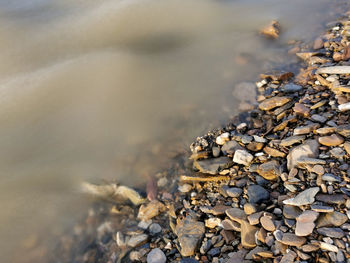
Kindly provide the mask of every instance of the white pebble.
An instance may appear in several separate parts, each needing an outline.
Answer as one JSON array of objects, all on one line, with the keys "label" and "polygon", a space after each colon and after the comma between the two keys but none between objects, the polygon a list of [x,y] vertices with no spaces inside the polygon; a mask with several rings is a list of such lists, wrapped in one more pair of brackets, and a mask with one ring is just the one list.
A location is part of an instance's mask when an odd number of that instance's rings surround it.
[{"label": "white pebble", "polygon": [[350,102],[346,103],[345,103],[338,106],[338,109],[343,112],[344,111],[350,110]]}]

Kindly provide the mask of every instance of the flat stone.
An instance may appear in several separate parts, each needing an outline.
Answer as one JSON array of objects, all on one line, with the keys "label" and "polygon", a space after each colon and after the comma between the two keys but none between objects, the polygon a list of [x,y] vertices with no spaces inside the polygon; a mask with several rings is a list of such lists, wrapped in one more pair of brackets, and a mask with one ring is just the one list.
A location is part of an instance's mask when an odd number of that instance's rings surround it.
[{"label": "flat stone", "polygon": [[230,137],[230,133],[226,132],[220,135],[216,138],[216,143],[219,145],[224,145],[225,143],[226,142],[230,140],[229,137]]},{"label": "flat stone", "polygon": [[224,155],[232,155],[234,154],[236,150],[242,150],[244,149],[241,145],[240,146],[238,142],[234,141],[229,141],[227,142],[222,146],[221,151],[222,151]]},{"label": "flat stone", "polygon": [[266,146],[263,151],[267,154],[273,157],[285,157],[286,154],[285,153],[271,147],[267,146]]},{"label": "flat stone", "polygon": [[325,123],[327,120],[327,118],[318,114],[314,114],[311,116],[311,120],[321,123]]},{"label": "flat stone", "polygon": [[249,198],[249,202],[252,203],[258,203],[258,204],[264,201],[269,200],[270,196],[269,192],[266,189],[259,185],[249,185],[247,191],[248,196]]},{"label": "flat stone", "polygon": [[337,126],[336,131],[339,134],[347,138],[349,138],[350,136],[350,124],[345,124],[347,125],[343,125]]},{"label": "flat stone", "polygon": [[180,263],[199,263],[199,261],[195,260],[197,259],[191,258],[182,258],[180,261]]},{"label": "flat stone", "polygon": [[158,224],[156,223],[154,223],[150,225],[149,228],[149,232],[153,235],[155,235],[161,232],[162,231],[162,227]]},{"label": "flat stone", "polygon": [[155,200],[152,201],[146,205],[141,205],[140,209],[139,207],[138,219],[142,220],[143,221],[147,221],[158,215],[162,212],[165,211],[165,207],[164,204],[159,201]]},{"label": "flat stone", "polygon": [[344,237],[345,233],[344,232],[341,228],[332,228],[322,227],[317,229],[317,232],[322,235],[333,238],[337,238],[339,239],[343,237]]},{"label": "flat stone", "polygon": [[297,92],[303,89],[303,87],[299,85],[291,83],[289,83],[287,84],[282,87],[282,91],[287,92],[292,92],[290,93]]},{"label": "flat stone", "polygon": [[350,72],[350,66],[330,66],[328,67],[322,67],[317,69],[316,74],[349,74]]},{"label": "flat stone", "polygon": [[209,159],[201,160],[195,160],[194,163],[193,163],[196,169],[203,173],[215,175],[220,173],[219,172],[221,171],[232,166],[233,164],[232,160],[228,157],[222,156],[223,157]]},{"label": "flat stone", "polygon": [[340,135],[336,134],[333,134],[329,136],[324,136],[319,138],[319,143],[326,146],[337,146],[343,143],[344,141],[344,140]]},{"label": "flat stone", "polygon": [[311,209],[316,212],[329,213],[334,211],[334,208],[329,206],[319,205],[313,204],[312,206],[311,204]]},{"label": "flat stone", "polygon": [[325,170],[323,166],[321,165],[314,165],[316,166],[312,167],[312,172],[313,172],[319,175],[323,175],[325,172]]},{"label": "flat stone", "polygon": [[166,257],[162,250],[158,248],[153,248],[147,256],[147,263],[165,263],[166,261]]},{"label": "flat stone", "polygon": [[241,242],[243,247],[246,248],[254,248],[256,245],[255,238],[255,234],[259,229],[260,228],[251,225],[246,221],[242,221],[241,224]]},{"label": "flat stone", "polygon": [[337,211],[333,211],[335,212],[329,213],[321,214],[317,221],[316,222],[316,227],[318,228],[322,227],[335,226],[340,226],[345,223],[348,219],[348,217],[344,214],[341,213]]},{"label": "flat stone", "polygon": [[331,149],[330,152],[332,157],[334,157],[338,159],[342,159],[345,155],[346,154],[344,150],[342,148],[338,147],[335,147]]},{"label": "flat stone", "polygon": [[316,123],[313,123],[305,126],[301,126],[294,129],[293,134],[294,135],[306,135],[312,133],[312,132],[320,127],[320,124]]},{"label": "flat stone", "polygon": [[345,142],[344,144],[344,148],[348,155],[350,155],[350,142]]},{"label": "flat stone", "polygon": [[240,223],[236,222],[238,221],[233,221],[228,219],[224,219],[226,220],[221,221],[220,225],[225,229],[223,230],[233,231],[231,230],[239,232],[241,231],[241,229]]},{"label": "flat stone", "polygon": [[330,195],[326,194],[319,194],[316,196],[316,200],[319,201],[330,204],[339,204],[337,205],[344,204],[346,201],[345,196],[342,194],[334,194]]},{"label": "flat stone", "polygon": [[226,190],[227,195],[234,198],[238,197],[242,194],[243,190],[240,188],[230,188]]},{"label": "flat stone", "polygon": [[286,138],[281,141],[280,146],[285,147],[287,147],[297,143],[299,143],[304,140],[305,140],[305,136],[303,135],[299,135],[297,136],[291,136]]},{"label": "flat stone", "polygon": [[205,220],[205,225],[207,228],[211,228],[212,229],[216,227],[221,223],[221,219],[219,218],[210,218]]},{"label": "flat stone", "polygon": [[288,199],[283,201],[284,204],[292,205],[297,206],[307,205],[312,204],[315,200],[315,196],[319,191],[320,190],[319,187],[313,187],[303,191],[293,198]]},{"label": "flat stone", "polygon": [[186,257],[194,255],[196,249],[201,241],[203,236],[205,232],[205,227],[203,222],[200,222],[193,219],[189,216],[188,215],[185,219],[179,220],[175,229],[175,233],[178,237],[178,240],[180,244],[180,252],[183,257]]},{"label": "flat stone", "polygon": [[338,106],[338,110],[342,112],[344,112],[350,110],[350,102],[346,103],[345,103]]},{"label": "flat stone", "polygon": [[243,210],[238,208],[231,208],[226,210],[226,215],[231,219],[236,222],[240,223],[245,220],[247,220],[247,217]]},{"label": "flat stone", "polygon": [[249,166],[252,161],[254,157],[254,156],[250,154],[250,153],[245,150],[236,150],[234,154],[233,161],[233,162],[247,166]]},{"label": "flat stone", "polygon": [[262,210],[261,212],[254,213],[248,216],[248,220],[251,225],[255,225],[259,224],[260,220],[260,218],[263,214]]},{"label": "flat stone", "polygon": [[318,134],[321,135],[325,135],[333,133],[336,131],[336,127],[323,127],[316,130],[317,135]]},{"label": "flat stone", "polygon": [[258,174],[267,180],[276,180],[280,174],[280,170],[279,169],[280,165],[277,160],[272,160],[259,165],[257,172]]},{"label": "flat stone", "polygon": [[260,142],[257,142],[256,141],[249,143],[247,146],[247,148],[248,150],[256,152],[261,150],[264,146],[264,143]]},{"label": "flat stone", "polygon": [[265,215],[260,218],[260,222],[263,228],[267,230],[268,231],[272,232],[276,230],[276,227],[274,221],[271,216]]},{"label": "flat stone", "polygon": [[299,103],[295,103],[294,108],[293,106],[293,111],[298,115],[305,117],[309,116],[310,110],[311,109],[303,104]]},{"label": "flat stone", "polygon": [[257,212],[257,207],[255,205],[250,203],[246,203],[245,205],[244,203],[244,211],[246,215],[250,215],[256,212]]},{"label": "flat stone", "polygon": [[302,237],[300,237],[292,233],[284,233],[282,239],[279,241],[283,244],[290,246],[295,246],[299,247],[306,243],[306,238]]},{"label": "flat stone", "polygon": [[280,261],[279,263],[293,263],[295,259],[297,256],[297,254],[293,251],[292,250],[288,251],[285,255],[284,254]]},{"label": "flat stone", "polygon": [[328,173],[327,173],[322,176],[322,180],[330,182],[341,182],[341,178],[332,174]]},{"label": "flat stone", "polygon": [[232,208],[229,206],[218,204],[213,207],[209,209],[208,213],[215,215],[215,216],[220,215],[224,215],[227,209],[228,209]]},{"label": "flat stone", "polygon": [[268,99],[267,99],[263,101],[263,102],[259,104],[259,108],[266,111],[270,110],[274,108],[282,106],[287,103],[292,99],[288,97],[273,97]]},{"label": "flat stone", "polygon": [[320,249],[321,249],[337,253],[338,251],[338,247],[334,245],[326,243],[327,242],[320,242]]},{"label": "flat stone", "polygon": [[298,217],[297,218],[295,233],[298,236],[306,236],[310,235],[315,227],[315,223],[314,222],[317,218],[319,214],[320,213],[318,213],[314,211],[309,210],[305,211]]},{"label": "flat stone", "polygon": [[313,45],[313,49],[317,50],[323,48],[324,46],[324,42],[322,38],[320,37],[319,37],[315,39]]},{"label": "flat stone", "polygon": [[287,166],[289,170],[297,166],[297,162],[301,159],[306,157],[313,158],[317,157],[319,153],[319,145],[317,141],[315,140],[306,140],[303,144],[295,147],[290,150],[288,155],[287,158]]},{"label": "flat stone", "polygon": [[313,243],[315,244],[306,244],[301,247],[302,251],[306,252],[310,252],[317,251],[319,248],[319,244],[317,243]]},{"label": "flat stone", "polygon": [[137,235],[131,236],[127,243],[127,245],[131,247],[135,247],[145,244],[148,240],[148,235],[146,234],[141,234]]},{"label": "flat stone", "polygon": [[248,261],[244,260],[246,255],[249,252],[246,249],[242,248],[237,251],[238,252],[233,252],[229,259],[225,262],[228,263],[246,263],[251,261]]}]

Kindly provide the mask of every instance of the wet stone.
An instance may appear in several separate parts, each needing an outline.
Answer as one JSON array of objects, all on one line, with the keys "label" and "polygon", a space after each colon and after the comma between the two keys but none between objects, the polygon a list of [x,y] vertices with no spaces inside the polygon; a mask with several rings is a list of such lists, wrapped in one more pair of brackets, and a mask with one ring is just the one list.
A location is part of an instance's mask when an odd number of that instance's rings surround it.
[{"label": "wet stone", "polygon": [[166,257],[164,253],[159,248],[155,248],[151,250],[151,251],[147,256],[147,263],[165,263],[166,261]]},{"label": "wet stone", "polygon": [[343,230],[339,228],[332,228],[322,227],[317,229],[317,232],[322,235],[325,236],[333,238],[339,238],[337,239],[344,237],[345,234]]},{"label": "wet stone", "polygon": [[298,206],[306,205],[311,204],[315,201],[315,195],[319,192],[320,188],[318,187],[314,187],[306,190],[305,190],[297,195],[293,198],[289,199],[283,201],[284,204]]},{"label": "wet stone", "polygon": [[319,143],[326,146],[337,146],[343,143],[344,141],[344,140],[341,136],[336,134],[333,134],[329,136],[324,136],[319,138]]},{"label": "wet stone", "polygon": [[274,160],[267,162],[260,165],[259,166],[257,171],[259,175],[266,179],[267,180],[276,180],[280,173],[279,167],[280,167],[279,163],[275,160]]},{"label": "wet stone", "polygon": [[322,227],[335,226],[340,226],[345,223],[348,219],[348,217],[344,214],[341,213],[337,211],[333,211],[335,212],[329,213],[321,214],[316,222],[316,227],[318,228]]},{"label": "wet stone", "polygon": [[218,174],[218,173],[226,168],[229,168],[233,163],[230,157],[220,157],[218,158],[208,159],[202,160],[198,160],[194,161],[194,165],[200,172],[214,175]]},{"label": "wet stone", "polygon": [[282,106],[287,103],[292,99],[288,97],[273,97],[268,99],[267,99],[263,101],[263,102],[259,104],[259,108],[266,111],[270,110],[274,108]]},{"label": "wet stone", "polygon": [[250,185],[249,187],[248,185],[247,193],[249,198],[249,202],[252,203],[258,203],[258,204],[264,201],[269,200],[270,196],[269,192],[266,189],[259,185]]},{"label": "wet stone", "polygon": [[249,166],[252,161],[254,157],[250,153],[245,150],[238,150],[234,153],[233,162],[247,166]]}]

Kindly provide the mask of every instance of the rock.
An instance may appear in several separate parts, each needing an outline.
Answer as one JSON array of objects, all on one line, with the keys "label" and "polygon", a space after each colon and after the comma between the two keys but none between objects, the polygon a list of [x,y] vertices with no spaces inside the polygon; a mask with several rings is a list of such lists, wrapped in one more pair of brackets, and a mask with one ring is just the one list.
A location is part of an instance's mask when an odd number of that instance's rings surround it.
[{"label": "rock", "polygon": [[280,174],[280,170],[279,169],[280,165],[277,160],[273,160],[259,165],[257,172],[259,175],[268,180],[276,180]]},{"label": "rock", "polygon": [[238,252],[233,252],[231,256],[230,254],[230,258],[225,262],[228,263],[246,263],[248,262],[244,260],[246,256],[246,255],[248,252],[246,249],[242,248],[237,251]]},{"label": "rock", "polygon": [[248,216],[248,220],[251,225],[255,225],[259,224],[261,216],[263,215],[263,211],[255,213],[254,213]]},{"label": "rock", "polygon": [[178,240],[180,244],[180,252],[183,257],[186,257],[194,255],[195,251],[201,240],[205,232],[205,228],[204,223],[196,221],[189,216],[188,215],[185,219],[179,220],[175,229],[175,233],[178,237]]},{"label": "rock", "polygon": [[200,172],[215,175],[219,173],[221,171],[232,166],[233,163],[230,157],[223,157],[201,160],[195,160],[194,163],[195,168],[199,170]]},{"label": "rock", "polygon": [[283,214],[285,218],[290,219],[295,219],[300,215],[302,214],[302,210],[299,207],[295,206],[288,205],[284,205],[283,210]]},{"label": "rock", "polygon": [[291,136],[282,140],[280,144],[280,146],[285,147],[290,146],[294,144],[298,143],[304,140],[305,138],[305,136],[301,135],[297,136]]},{"label": "rock", "polygon": [[293,106],[293,111],[298,115],[304,117],[308,117],[310,112],[310,108],[306,106],[303,104],[299,103],[295,103],[294,108]]},{"label": "rock", "polygon": [[244,149],[241,145],[240,146],[238,142],[234,141],[229,141],[227,142],[222,146],[221,151],[222,151],[224,155],[232,155],[234,154],[236,150],[244,150]]},{"label": "rock", "polygon": [[252,161],[254,157],[250,153],[245,150],[236,150],[234,154],[233,161],[234,162],[240,164],[242,164],[246,166],[249,166]]},{"label": "rock", "polygon": [[341,125],[336,128],[336,132],[341,135],[347,138],[349,138],[350,136],[350,125],[348,124],[344,125]]},{"label": "rock", "polygon": [[280,261],[279,263],[292,263],[296,261],[294,261],[297,256],[297,255],[294,251],[290,250],[289,252],[284,255],[283,256]]},{"label": "rock", "polygon": [[259,108],[262,110],[267,111],[272,109],[278,107],[282,106],[287,103],[292,99],[288,97],[273,97],[268,99],[267,99],[263,101],[263,102],[259,104]]},{"label": "rock", "polygon": [[317,251],[319,249],[319,245],[318,243],[314,243],[312,244],[308,244],[304,245],[301,247],[302,251],[306,252],[310,252]]},{"label": "rock", "polygon": [[313,172],[319,175],[323,175],[325,173],[325,169],[324,168],[322,165],[316,165],[312,168],[312,172]]},{"label": "rock", "polygon": [[312,206],[311,204],[311,209],[316,212],[329,213],[334,211],[334,208],[333,207],[320,205],[313,204]]},{"label": "rock", "polygon": [[330,182],[341,182],[341,178],[332,174],[328,173],[327,173],[323,175],[322,176],[322,180]]},{"label": "rock", "polygon": [[187,193],[187,192],[191,191],[192,187],[190,184],[182,184],[184,185],[179,185],[178,188],[179,191],[183,193]]},{"label": "rock", "polygon": [[345,196],[342,194],[334,194],[330,195],[326,194],[319,194],[316,196],[316,200],[319,201],[330,204],[337,204],[339,205],[345,203]]},{"label": "rock", "polygon": [[246,215],[250,215],[256,212],[257,212],[257,207],[255,205],[250,203],[246,203],[245,205],[244,203],[244,211]]},{"label": "rock", "polygon": [[305,126],[301,126],[294,129],[293,134],[294,135],[307,135],[311,133],[320,127],[321,126],[317,123],[313,123]]},{"label": "rock", "polygon": [[162,212],[165,211],[165,207],[164,204],[159,201],[155,200],[152,201],[146,205],[141,205],[140,209],[139,207],[138,219],[142,220],[143,221],[147,221],[158,215]]},{"label": "rock", "polygon": [[338,251],[338,247],[334,245],[329,244],[324,242],[320,242],[320,249],[321,249],[334,252],[337,253]]},{"label": "rock", "polygon": [[236,221],[232,221],[228,219],[226,219],[220,222],[222,223],[220,224],[224,229],[225,230],[231,230],[239,232],[241,231],[241,228],[240,223],[239,223]]},{"label": "rock", "polygon": [[243,247],[246,248],[254,248],[256,245],[255,238],[255,234],[259,229],[260,228],[251,225],[246,221],[242,221],[241,224],[241,242]]},{"label": "rock", "polygon": [[232,219],[232,220],[237,222],[240,223],[243,221],[245,221],[247,219],[246,215],[243,210],[242,210],[238,208],[231,208],[226,210],[226,215]]},{"label": "rock", "polygon": [[322,214],[320,216],[316,222],[316,227],[318,228],[322,227],[335,226],[340,226],[345,223],[348,219],[346,215],[341,213],[337,211],[334,211],[334,212]]},{"label": "rock", "polygon": [[320,37],[319,37],[315,39],[313,45],[313,49],[317,50],[323,48],[324,44],[324,42],[322,38]]},{"label": "rock", "polygon": [[127,245],[131,247],[135,247],[145,244],[148,240],[148,235],[144,234],[141,234],[137,235],[131,236],[127,243]]},{"label": "rock", "polygon": [[226,190],[227,195],[231,197],[236,198],[240,196],[242,194],[243,190],[240,188],[230,188]]},{"label": "rock", "polygon": [[345,142],[344,144],[344,148],[348,155],[350,155],[350,142]]},{"label": "rock", "polygon": [[208,213],[210,213],[216,216],[219,215],[224,215],[226,210],[232,207],[224,205],[218,204],[216,205],[212,208],[209,209]]},{"label": "rock", "polygon": [[346,103],[345,103],[338,106],[338,110],[342,112],[350,110],[350,102]]},{"label": "rock", "polygon": [[224,145],[225,143],[226,142],[230,140],[230,134],[227,132],[226,132],[222,134],[216,138],[216,143],[219,145]]},{"label": "rock", "polygon": [[211,229],[216,227],[221,223],[221,219],[217,218],[210,218],[206,220],[205,221],[205,225],[207,228],[211,228]]},{"label": "rock", "polygon": [[276,149],[266,146],[264,149],[264,152],[269,155],[273,157],[285,157],[286,154]]},{"label": "rock", "polygon": [[273,20],[270,24],[260,30],[260,33],[270,38],[271,38],[275,39],[279,37],[280,30],[280,26],[278,22],[279,21]]},{"label": "rock", "polygon": [[214,147],[216,146],[212,147],[212,153],[214,158],[216,158],[220,156],[220,153],[221,151],[219,147]]},{"label": "rock", "polygon": [[259,151],[264,147],[264,143],[260,142],[259,142],[253,141],[255,142],[252,142],[247,145],[247,149],[251,151],[255,151],[253,152]]},{"label": "rock", "polygon": [[323,228],[318,228],[317,231],[320,234],[324,236],[330,237],[332,238],[336,238],[340,239],[340,238],[344,237],[345,234],[343,230],[339,228],[333,228],[321,227]]},{"label": "rock", "polygon": [[344,140],[341,136],[336,134],[333,134],[329,136],[324,136],[319,138],[319,143],[326,146],[337,146],[343,143],[344,141]]},{"label": "rock", "polygon": [[311,117],[311,120],[321,123],[325,123],[327,120],[327,118],[323,116],[317,114],[313,114]]},{"label": "rock", "polygon": [[287,92],[292,92],[290,93],[297,92],[303,89],[303,87],[299,85],[291,83],[289,83],[287,84],[282,87],[282,91]]},{"label": "rock", "polygon": [[256,203],[258,204],[264,201],[269,200],[270,196],[269,192],[266,189],[259,185],[249,185],[247,191],[247,193],[249,198],[249,202],[252,203]]},{"label": "rock", "polygon": [[161,226],[159,224],[155,223],[154,223],[152,224],[151,224],[149,228],[149,232],[153,235],[155,235],[161,232],[162,230]]},{"label": "rock", "polygon": [[295,234],[298,236],[307,236],[311,234],[312,234],[315,224],[314,222],[317,218],[319,214],[320,213],[314,212],[316,211],[306,210],[308,211],[304,211],[298,218],[297,216],[297,221],[296,225]]},{"label": "rock", "polygon": [[180,261],[180,263],[199,263],[196,259],[192,258],[182,258]]},{"label": "rock", "polygon": [[147,263],[165,263],[166,261],[166,257],[162,250],[158,248],[153,248],[147,256]]},{"label": "rock", "polygon": [[294,246],[299,247],[306,243],[306,238],[297,236],[297,235],[290,233],[284,233],[282,239],[279,241],[283,244],[290,246]]},{"label": "rock", "polygon": [[315,195],[319,192],[320,188],[318,187],[313,187],[303,191],[293,198],[288,199],[283,201],[284,205],[285,204],[296,206],[299,206],[312,204],[315,200]]},{"label": "rock", "polygon": [[306,157],[314,158],[318,156],[319,152],[319,145],[317,141],[315,140],[306,140],[303,144],[295,147],[290,150],[288,155],[287,156],[287,166],[289,170],[290,170],[296,166],[299,159]]},{"label": "rock", "polygon": [[260,222],[263,228],[267,230],[268,231],[272,232],[276,230],[276,228],[273,218],[272,220],[272,216],[267,215],[260,217]]},{"label": "rock", "polygon": [[317,134],[324,135],[330,134],[335,132],[336,131],[336,127],[323,127],[316,130],[316,132]]},{"label": "rock", "polygon": [[350,66],[332,66],[328,67],[322,67],[317,69],[316,74],[350,74]]}]

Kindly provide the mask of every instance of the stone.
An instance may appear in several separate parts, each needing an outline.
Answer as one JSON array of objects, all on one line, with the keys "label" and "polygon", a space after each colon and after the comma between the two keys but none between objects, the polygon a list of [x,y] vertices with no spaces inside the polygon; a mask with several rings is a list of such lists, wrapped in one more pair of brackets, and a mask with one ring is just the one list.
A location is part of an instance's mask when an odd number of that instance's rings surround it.
[{"label": "stone", "polygon": [[305,211],[298,217],[297,218],[295,233],[298,236],[307,236],[311,234],[312,234],[314,227],[315,229],[315,224],[314,222],[317,218],[319,214],[320,213],[318,213],[314,211],[309,210]]},{"label": "stone", "polygon": [[348,155],[350,155],[350,142],[345,142],[344,144],[344,148]]},{"label": "stone", "polygon": [[222,157],[210,159],[200,160],[195,160],[193,164],[196,169],[203,173],[215,175],[219,173],[221,171],[232,166],[233,162],[232,162],[231,158],[222,156]]},{"label": "stone", "polygon": [[350,110],[350,102],[342,104],[341,104],[338,106],[338,110],[342,112],[344,112]]},{"label": "stone", "polygon": [[280,165],[277,160],[273,160],[259,165],[257,172],[258,174],[267,180],[276,180],[280,174],[280,170],[279,169]]},{"label": "stone", "polygon": [[241,222],[246,220],[247,218],[247,217],[243,210],[238,208],[231,208],[226,210],[226,215],[231,219],[236,222],[241,223]]},{"label": "stone", "polygon": [[264,201],[269,200],[270,196],[269,192],[266,189],[259,185],[249,185],[247,189],[247,193],[249,198],[249,202],[252,203],[256,203],[258,204]]},{"label": "stone", "polygon": [[260,228],[251,225],[246,221],[242,221],[241,224],[241,242],[243,247],[246,248],[254,248],[256,245],[255,238],[255,234],[259,229]]},{"label": "stone", "polygon": [[319,248],[319,244],[317,243],[311,243],[313,244],[308,244],[304,245],[301,247],[302,251],[306,252],[310,252],[317,251]]},{"label": "stone", "polygon": [[286,154],[285,153],[273,148],[266,146],[263,151],[267,154],[273,157],[285,157]]},{"label": "stone", "polygon": [[222,146],[221,151],[222,151],[224,155],[232,155],[234,154],[236,150],[242,150],[244,149],[241,145],[240,146],[238,142],[234,141],[229,141],[227,142]]},{"label": "stone", "polygon": [[211,228],[211,229],[216,227],[221,223],[221,219],[219,218],[210,218],[205,220],[205,225],[207,228]]},{"label": "stone", "polygon": [[242,194],[243,190],[240,188],[230,188],[226,190],[227,195],[231,197],[236,198],[240,196]]},{"label": "stone", "polygon": [[326,146],[337,146],[343,143],[344,141],[344,140],[340,135],[336,134],[333,134],[329,136],[324,136],[319,138],[319,143]]},{"label": "stone", "polygon": [[161,232],[162,230],[161,226],[159,224],[155,223],[154,223],[150,225],[149,228],[149,232],[153,235],[155,235]]},{"label": "stone", "polygon": [[297,254],[293,251],[292,250],[288,251],[285,255],[283,255],[280,261],[278,262],[281,263],[292,263],[296,261],[294,261],[297,256]]},{"label": "stone", "polygon": [[250,153],[245,150],[236,150],[234,154],[233,161],[233,162],[247,166],[249,166],[252,161],[254,157],[254,156],[250,154]]},{"label": "stone", "polygon": [[260,218],[263,214],[263,211],[255,213],[254,213],[248,216],[248,220],[251,225],[255,225],[259,224],[260,220]]},{"label": "stone", "polygon": [[344,204],[346,202],[345,197],[343,194],[334,194],[330,195],[326,194],[319,194],[316,196],[316,200],[319,201],[330,204],[339,204],[337,205]]},{"label": "stone", "polygon": [[336,158],[337,159],[342,159],[345,155],[346,154],[344,150],[343,149],[339,147],[334,147],[336,148],[333,148],[330,150],[331,156]]},{"label": "stone", "polygon": [[236,222],[238,221],[233,221],[228,219],[224,219],[226,220],[221,221],[220,225],[225,229],[223,230],[227,230],[230,231],[231,230],[239,232],[241,231],[241,228],[240,223]]},{"label": "stone", "polygon": [[341,178],[332,174],[328,173],[327,173],[322,176],[322,180],[330,182],[341,182]]},{"label": "stone", "polygon": [[328,67],[322,67],[317,69],[316,74],[350,74],[350,66],[332,66]]},{"label": "stone", "polygon": [[218,205],[213,206],[215,207],[209,208],[208,213],[215,215],[215,216],[220,215],[224,215],[226,210],[232,207],[220,204],[216,204]]},{"label": "stone", "polygon": [[287,147],[297,143],[299,143],[304,140],[305,140],[305,136],[303,135],[299,135],[297,136],[291,136],[286,138],[281,141],[280,146],[285,147]]},{"label": "stone", "polygon": [[294,108],[293,106],[293,111],[298,115],[305,117],[309,116],[310,110],[311,109],[303,104],[299,103],[295,103]]},{"label": "stone", "polygon": [[350,124],[345,124],[347,125],[340,125],[336,127],[336,132],[341,135],[347,138],[349,138],[350,136]]},{"label": "stone", "polygon": [[266,111],[282,106],[287,103],[292,99],[288,97],[273,97],[268,99],[267,99],[260,103],[259,106],[260,109]]},{"label": "stone", "polygon": [[305,126],[300,126],[294,129],[293,134],[294,135],[307,135],[311,133],[320,127],[321,126],[317,123],[313,123]]},{"label": "stone", "polygon": [[278,22],[279,21],[273,20],[271,23],[260,30],[261,31],[259,32],[267,37],[275,39],[278,38],[280,31],[280,26]]},{"label": "stone", "polygon": [[329,244],[325,242],[320,242],[320,249],[321,249],[334,252],[337,253],[338,251],[338,247],[334,245]]},{"label": "stone", "polygon": [[148,240],[148,235],[146,234],[141,234],[137,235],[131,236],[127,243],[128,246],[131,247],[135,247],[145,244]]},{"label": "stone", "polygon": [[276,227],[274,221],[272,217],[268,215],[265,215],[260,218],[260,222],[263,228],[268,231],[272,232],[276,230]]},{"label": "stone", "polygon": [[226,262],[227,263],[248,263],[246,262],[248,261],[244,260],[248,252],[246,249],[242,248],[237,251],[238,252],[233,252],[232,254]]},{"label": "stone", "polygon": [[317,135],[318,134],[321,135],[325,135],[333,133],[336,131],[336,127],[323,127],[316,130]]},{"label": "stone", "polygon": [[159,201],[155,200],[152,201],[146,205],[141,205],[141,207],[139,209],[138,215],[138,219],[142,220],[143,221],[147,221],[158,215],[162,212],[165,211],[165,207],[164,204]]},{"label": "stone", "polygon": [[298,160],[304,157],[308,157],[313,158],[317,157],[319,153],[319,145],[317,141],[315,140],[306,140],[303,144],[295,147],[290,150],[288,155],[287,156],[287,168],[290,170],[295,167],[297,166],[297,164]]},{"label": "stone", "polygon": [[179,185],[178,188],[179,191],[183,193],[187,193],[187,192],[191,191],[192,187],[190,184],[182,184],[184,185]]},{"label": "stone", "polygon": [[226,142],[230,140],[229,138],[230,136],[231,135],[227,132],[226,132],[222,134],[216,138],[216,143],[219,145],[224,145],[225,143]]},{"label": "stone", "polygon": [[317,50],[323,48],[324,44],[324,42],[322,38],[320,37],[319,37],[315,39],[313,45],[313,49]]},{"label": "stone", "polygon": [[288,205],[284,205],[283,210],[283,214],[285,218],[290,219],[295,219],[300,215],[302,214],[302,210],[299,207],[295,206]]},{"label": "stone", "polygon": [[306,239],[305,237],[301,237],[296,235],[292,233],[284,233],[281,240],[279,241],[283,244],[290,246],[294,246],[299,247],[306,243]]},{"label": "stone", "polygon": [[293,198],[288,199],[283,201],[284,205],[285,204],[296,206],[308,205],[314,203],[315,199],[315,195],[319,192],[320,188],[318,187],[313,187],[303,191]]},{"label": "stone", "polygon": [[312,172],[313,172],[319,175],[323,175],[325,172],[325,170],[323,166],[321,165],[314,165],[316,166],[312,167]]},{"label": "stone", "polygon": [[216,158],[220,156],[221,149],[218,147],[214,147],[216,146],[212,147],[212,153],[214,158]]},{"label": "stone", "polygon": [[253,204],[249,203],[245,203],[243,209],[244,207],[244,211],[246,215],[250,215],[256,212],[257,212],[257,207]]},{"label": "stone", "polygon": [[260,142],[257,142],[256,141],[249,143],[247,146],[247,148],[248,150],[256,152],[261,150],[264,146],[264,143]]},{"label": "stone", "polygon": [[344,237],[345,234],[343,230],[339,228],[334,228],[322,227],[317,229],[317,232],[322,235],[333,238],[337,238],[339,239],[343,237]]},{"label": "stone", "polygon": [[203,236],[205,232],[205,228],[204,223],[197,221],[193,219],[189,216],[186,217],[178,222],[175,229],[175,233],[178,237],[178,239],[180,246],[180,252],[183,257],[186,257],[194,255],[196,249],[201,241]]},{"label": "stone", "polygon": [[166,261],[166,257],[162,250],[158,248],[153,248],[147,256],[147,263],[165,263]]},{"label": "stone", "polygon": [[180,263],[199,263],[199,261],[195,260],[197,259],[191,258],[182,258],[180,261]]},{"label": "stone", "polygon": [[334,208],[329,206],[319,205],[314,204],[310,206],[312,207],[311,208],[313,211],[325,213],[333,212],[334,210]]},{"label": "stone", "polygon": [[318,114],[314,114],[311,116],[311,120],[321,123],[325,123],[327,120],[327,118]]},{"label": "stone", "polygon": [[316,227],[318,228],[322,227],[335,226],[340,226],[345,223],[348,219],[348,217],[344,214],[341,213],[337,211],[334,211],[334,212],[322,214],[320,216],[316,222]]},{"label": "stone", "polygon": [[297,92],[303,89],[303,87],[299,85],[291,83],[289,83],[287,84],[282,87],[282,91],[287,92],[292,92],[290,93]]},{"label": "stone", "polygon": [[273,258],[274,256],[272,252],[270,251],[263,251],[259,252],[256,254],[264,258]]}]

